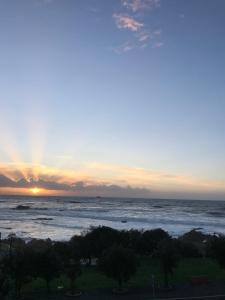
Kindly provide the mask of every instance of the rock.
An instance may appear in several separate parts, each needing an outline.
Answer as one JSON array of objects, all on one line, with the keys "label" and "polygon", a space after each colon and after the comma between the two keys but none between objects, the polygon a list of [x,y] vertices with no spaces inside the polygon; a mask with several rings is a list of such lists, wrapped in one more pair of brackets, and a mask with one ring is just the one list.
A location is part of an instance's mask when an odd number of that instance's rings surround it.
[{"label": "rock", "polygon": [[32,220],[38,220],[42,221],[43,220],[44,221],[53,220],[53,218],[46,218],[42,217],[44,218],[40,217]]},{"label": "rock", "polygon": [[14,209],[19,210],[26,210],[30,209],[30,206],[26,205],[19,205]]}]

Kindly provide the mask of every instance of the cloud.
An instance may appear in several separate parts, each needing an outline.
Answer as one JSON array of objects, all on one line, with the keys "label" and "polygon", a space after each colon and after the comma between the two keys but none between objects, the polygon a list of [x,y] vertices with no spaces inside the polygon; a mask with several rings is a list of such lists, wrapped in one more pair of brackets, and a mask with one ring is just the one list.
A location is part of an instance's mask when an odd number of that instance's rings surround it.
[{"label": "cloud", "polygon": [[122,54],[132,50],[136,48],[137,49],[143,49],[147,47],[150,43],[152,48],[159,48],[163,46],[164,44],[161,40],[161,30],[157,29],[157,30],[150,31],[152,30],[143,29],[136,33],[132,40],[129,40],[122,44],[118,46],[113,48],[113,51],[118,54]]},{"label": "cloud", "polygon": [[[122,7],[123,8],[123,13],[114,13],[112,16],[115,22],[116,28],[126,30],[130,33],[130,37],[125,39],[127,40],[120,45],[113,48],[114,52],[118,54],[126,53],[134,49],[145,49],[149,45],[151,45],[151,48],[159,48],[163,46],[163,43],[161,37],[162,29],[153,29],[145,23],[144,15],[136,13],[142,10],[152,10],[152,9],[160,6],[160,0],[121,0]],[[124,13],[124,7],[128,11]]]},{"label": "cloud", "polygon": [[120,54],[125,53],[134,49],[135,47],[136,49],[136,45],[133,43],[129,41],[126,42],[122,44],[117,47],[114,47],[113,50],[115,53]]},{"label": "cloud", "polygon": [[139,22],[133,18],[127,15],[119,14],[113,14],[113,17],[115,21],[116,25],[119,29],[127,29],[133,32],[136,32],[140,30],[144,25],[144,24]]},{"label": "cloud", "polygon": [[99,185],[93,184],[86,184],[83,182],[78,182],[73,185],[73,190],[76,191],[76,194],[93,196],[94,195],[98,195],[112,197],[150,197],[151,193],[149,189],[143,188],[137,188],[129,186],[121,186],[114,184],[97,184]]},{"label": "cloud", "polygon": [[49,190],[66,190],[70,189],[70,186],[67,184],[62,184],[57,182],[51,181],[46,181],[41,179],[39,180],[32,180],[28,181],[24,178],[22,178],[18,180],[13,180],[2,174],[0,174],[0,187],[5,188],[31,188],[35,186],[37,186],[40,188],[46,189]]},{"label": "cloud", "polygon": [[[111,165],[94,163],[88,165],[89,174],[94,173],[102,174],[106,178],[108,178],[115,183],[122,183],[122,181],[124,185],[130,185],[134,187],[143,187],[151,190],[151,196],[155,192],[156,194],[163,193],[179,192],[184,194],[190,192],[206,193],[209,192],[220,193],[218,192],[225,193],[225,181],[220,181],[208,180],[204,178],[200,178],[196,177],[173,174],[167,172],[150,170],[148,169],[133,167]],[[112,178],[109,174],[113,174]]]},{"label": "cloud", "polygon": [[[23,168],[14,164],[0,164],[0,193],[23,194],[30,194],[30,189],[34,187],[40,188],[43,195],[68,195],[89,196],[128,197],[143,197],[147,198],[154,197],[161,197],[166,198],[170,197],[187,198],[191,195],[195,195],[199,198],[208,198],[214,195],[217,199],[225,196],[225,180],[217,181],[203,178],[180,175],[181,174],[173,174],[163,171],[156,171],[149,169],[120,165],[104,164],[96,162],[85,163],[70,170],[58,169],[45,166],[40,166],[25,164],[23,166],[29,176],[28,179],[24,178],[18,170],[18,168]],[[32,176],[32,167],[39,168],[39,180]]]},{"label": "cloud", "polygon": [[0,188],[5,188],[20,189],[24,191],[24,189],[30,189],[34,187],[37,187],[41,189],[52,191],[62,191],[66,194],[84,196],[98,196],[98,195],[110,197],[150,197],[150,190],[143,188],[133,187],[129,186],[121,186],[114,184],[91,184],[87,182],[79,181],[72,184],[64,184],[53,181],[46,181],[41,179],[36,181],[32,180],[28,182],[25,178],[21,179],[17,181],[12,180],[4,175],[0,174]]},{"label": "cloud", "polygon": [[2,174],[0,174],[0,187],[16,187],[16,182],[12,180],[6,176]]},{"label": "cloud", "polygon": [[147,30],[142,30],[138,33],[136,37],[137,37],[137,40],[141,43],[145,42],[145,43],[149,41],[160,40],[161,36],[161,30],[157,29],[158,30],[152,30],[154,31],[147,29],[149,30],[145,29]]},{"label": "cloud", "polygon": [[143,10],[150,10],[156,8],[160,6],[160,0],[121,0],[122,5],[126,8],[133,11],[133,12],[137,12]]},{"label": "cloud", "polygon": [[150,35],[146,33],[141,34],[138,38],[139,42],[145,42],[149,40],[150,39]]},{"label": "cloud", "polygon": [[155,42],[152,46],[152,48],[160,48],[164,46],[164,43],[162,42]]}]

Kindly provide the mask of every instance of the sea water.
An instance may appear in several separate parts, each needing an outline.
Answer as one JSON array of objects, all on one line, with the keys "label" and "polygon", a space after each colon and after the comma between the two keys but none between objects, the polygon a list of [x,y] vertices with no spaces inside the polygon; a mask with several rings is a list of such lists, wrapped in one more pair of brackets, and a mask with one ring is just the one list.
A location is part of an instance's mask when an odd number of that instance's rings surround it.
[{"label": "sea water", "polygon": [[[54,240],[67,240],[75,234],[80,234],[93,226],[103,225],[118,229],[148,229],[161,228],[167,231],[173,236],[177,236],[195,228],[199,228],[203,231],[209,233],[225,233],[225,201],[213,201],[157,199],[139,199],[117,198],[91,198],[69,197],[40,197],[0,196],[0,231],[3,237],[7,237],[10,233],[14,233],[20,237],[27,239],[32,238],[50,238]],[[22,209],[17,209],[20,204]]]}]

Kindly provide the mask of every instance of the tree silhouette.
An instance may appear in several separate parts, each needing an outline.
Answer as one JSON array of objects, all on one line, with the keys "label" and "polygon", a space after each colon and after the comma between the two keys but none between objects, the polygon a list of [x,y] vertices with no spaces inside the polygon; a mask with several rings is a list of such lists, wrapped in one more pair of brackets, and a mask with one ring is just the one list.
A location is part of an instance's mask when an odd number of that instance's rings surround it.
[{"label": "tree silhouette", "polygon": [[65,264],[65,268],[64,269],[67,276],[69,277],[70,281],[70,289],[71,295],[74,295],[75,293],[75,284],[77,277],[81,275],[81,267],[80,262],[79,260],[75,260],[71,259]]},{"label": "tree silhouette", "polygon": [[136,272],[137,268],[137,259],[135,255],[131,250],[118,245],[114,245],[114,246],[107,250],[105,252],[103,256],[99,261],[99,270],[103,272],[108,277],[112,278],[118,282],[119,290],[122,290],[124,282],[128,281]]},{"label": "tree silhouette", "polygon": [[170,239],[164,239],[158,244],[158,248],[156,254],[159,259],[164,275],[164,284],[165,288],[169,288],[169,276],[172,275],[174,270],[178,263],[179,259],[178,253],[174,240]]},{"label": "tree silhouette", "polygon": [[222,269],[225,269],[225,236],[212,236],[208,241],[206,246],[207,250],[207,255],[215,259]]}]

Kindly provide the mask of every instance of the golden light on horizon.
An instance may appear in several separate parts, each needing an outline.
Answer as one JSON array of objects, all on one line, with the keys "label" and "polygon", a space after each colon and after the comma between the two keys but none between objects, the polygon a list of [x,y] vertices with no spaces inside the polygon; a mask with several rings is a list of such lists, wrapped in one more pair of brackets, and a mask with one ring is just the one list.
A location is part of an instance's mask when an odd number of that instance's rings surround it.
[{"label": "golden light on horizon", "polygon": [[32,194],[37,195],[39,192],[40,194],[41,189],[37,187],[33,187],[35,188],[31,188],[30,190]]}]

